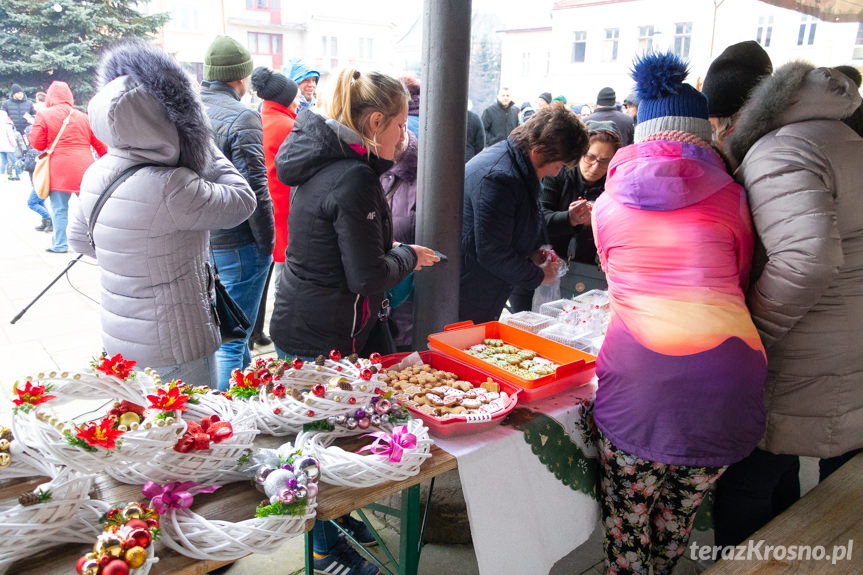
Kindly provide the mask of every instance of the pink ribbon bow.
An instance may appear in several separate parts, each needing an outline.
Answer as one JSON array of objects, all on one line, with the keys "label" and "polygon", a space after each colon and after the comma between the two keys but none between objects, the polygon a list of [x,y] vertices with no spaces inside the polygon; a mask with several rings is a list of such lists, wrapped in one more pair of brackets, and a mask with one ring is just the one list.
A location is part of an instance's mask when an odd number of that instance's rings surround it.
[{"label": "pink ribbon bow", "polygon": [[417,438],[414,434],[408,433],[406,425],[394,429],[393,434],[389,434],[385,432],[377,432],[364,435],[364,437],[376,437],[375,441],[370,445],[363,447],[356,452],[359,453],[367,450],[376,455],[388,455],[391,462],[400,462],[405,449],[412,449],[416,447],[417,443]]},{"label": "pink ribbon bow", "polygon": [[195,482],[191,481],[183,482],[171,482],[167,483],[163,486],[149,480],[142,488],[142,492],[146,498],[151,499],[151,505],[159,514],[163,514],[169,509],[180,509],[187,508],[192,504],[193,498],[193,494],[202,493],[212,493],[221,487],[219,486],[200,486]]}]

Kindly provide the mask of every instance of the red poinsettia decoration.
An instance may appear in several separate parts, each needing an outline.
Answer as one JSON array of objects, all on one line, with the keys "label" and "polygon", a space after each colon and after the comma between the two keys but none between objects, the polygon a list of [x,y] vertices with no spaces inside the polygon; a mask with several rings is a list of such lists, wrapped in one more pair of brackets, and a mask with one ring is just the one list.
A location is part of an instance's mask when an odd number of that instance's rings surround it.
[{"label": "red poinsettia decoration", "polygon": [[43,385],[33,385],[28,379],[25,383],[24,389],[19,389],[17,382],[13,385],[13,389],[19,398],[12,400],[17,409],[28,410],[32,407],[38,405],[56,397],[53,395],[45,395],[49,390]]},{"label": "red poinsettia decoration", "polygon": [[103,373],[120,378],[125,380],[132,372],[137,362],[124,359],[120,353],[110,358],[103,356],[93,364],[94,369]]},{"label": "red poinsettia decoration", "polygon": [[76,426],[76,437],[85,441],[90,446],[101,446],[107,449],[114,449],[116,446],[116,440],[125,433],[124,432],[114,428],[115,421],[113,417],[105,417],[100,423],[90,422],[81,427]]},{"label": "red poinsettia decoration", "polygon": [[191,396],[185,394],[181,394],[179,386],[172,384],[170,388],[167,392],[163,389],[157,389],[157,395],[149,395],[145,397],[151,402],[150,409],[156,409],[164,411],[177,410],[186,411],[186,403]]}]

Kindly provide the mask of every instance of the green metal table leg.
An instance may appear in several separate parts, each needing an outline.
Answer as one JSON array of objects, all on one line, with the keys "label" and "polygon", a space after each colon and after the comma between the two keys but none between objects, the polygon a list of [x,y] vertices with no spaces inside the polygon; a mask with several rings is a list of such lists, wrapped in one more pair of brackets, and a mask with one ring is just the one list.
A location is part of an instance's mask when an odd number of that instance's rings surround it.
[{"label": "green metal table leg", "polygon": [[402,491],[400,516],[401,524],[399,562],[399,575],[416,575],[418,570],[420,545],[418,539],[420,535],[420,486],[417,484]]},{"label": "green metal table leg", "polygon": [[313,550],[313,540],[312,531],[309,531],[304,534],[305,540],[305,571],[306,575],[314,575]]}]

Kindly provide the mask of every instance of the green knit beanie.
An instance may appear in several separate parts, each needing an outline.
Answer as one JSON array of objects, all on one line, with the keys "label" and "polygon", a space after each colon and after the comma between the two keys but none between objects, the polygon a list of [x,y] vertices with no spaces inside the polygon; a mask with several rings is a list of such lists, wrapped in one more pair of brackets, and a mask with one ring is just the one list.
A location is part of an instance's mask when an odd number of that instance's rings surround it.
[{"label": "green knit beanie", "polygon": [[219,35],[215,39],[208,48],[204,60],[204,81],[219,81],[228,82],[240,80],[251,75],[254,66],[250,52],[243,46],[231,37]]}]

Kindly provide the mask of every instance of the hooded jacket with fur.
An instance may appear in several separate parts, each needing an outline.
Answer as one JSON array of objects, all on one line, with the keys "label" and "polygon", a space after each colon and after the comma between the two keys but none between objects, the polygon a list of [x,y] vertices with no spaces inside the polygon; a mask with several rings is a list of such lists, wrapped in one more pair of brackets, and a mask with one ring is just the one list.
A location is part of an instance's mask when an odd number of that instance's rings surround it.
[{"label": "hooded jacket with fur", "polygon": [[764,249],[757,250],[747,302],[767,352],[769,372],[765,390],[767,429],[762,445],[767,451],[827,458],[863,446],[863,325],[863,184],[860,163],[863,153],[863,139],[841,121],[861,105],[861,97],[851,80],[840,73],[795,61],[781,68],[754,90],[726,144],[732,160],[740,166],[734,174],[747,190],[756,233]]},{"label": "hooded jacket with fur", "polygon": [[298,113],[294,129],[282,145],[276,158],[276,171],[281,182],[292,187],[288,245],[270,326],[270,334],[280,350],[294,355],[315,356],[337,348],[342,354],[361,352],[372,328],[385,293],[408,275],[417,263],[416,252],[406,244],[393,247],[393,230],[390,211],[379,180],[380,176],[392,166],[392,162],[360,151],[361,139],[355,131],[308,108]]},{"label": "hooded jacket with fur", "polygon": [[93,134],[87,115],[74,108],[74,99],[70,88],[65,82],[55,81],[49,87],[46,94],[46,107],[36,115],[29,137],[30,143],[34,149],[46,151],[52,146],[65,120],[69,118],[68,124],[60,136],[49,160],[50,182],[50,189],[57,192],[78,193],[85,170],[93,163],[94,159],[91,147],[101,156],[106,153],[106,146]]},{"label": "hooded jacket with fur", "polygon": [[[221,342],[212,306],[215,296],[208,251],[209,230],[234,226],[246,219],[255,208],[255,197],[245,180],[214,146],[199,100],[180,66],[159,48],[142,42],[127,42],[105,53],[99,69],[101,88],[88,105],[93,130],[108,147],[108,152],[89,168],[83,177],[79,209],[73,209],[69,229],[69,243],[77,251],[97,258],[100,270],[102,340],[108,355],[120,353],[144,367],[163,368],[189,362],[213,353]],[[119,186],[104,205],[94,228],[95,249],[89,245],[86,235],[91,212],[99,196],[123,170],[140,163],[157,164],[139,170]]]}]

